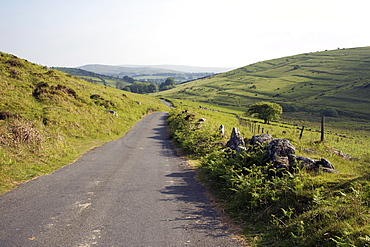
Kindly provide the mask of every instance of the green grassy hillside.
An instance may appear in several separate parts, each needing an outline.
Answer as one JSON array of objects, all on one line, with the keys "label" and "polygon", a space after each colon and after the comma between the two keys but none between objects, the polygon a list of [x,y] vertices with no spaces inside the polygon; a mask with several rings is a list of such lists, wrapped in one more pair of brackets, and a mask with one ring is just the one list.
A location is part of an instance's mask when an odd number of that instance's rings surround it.
[{"label": "green grassy hillside", "polygon": [[[49,173],[71,162],[86,150],[99,145],[107,141],[119,138],[146,114],[155,111],[168,109],[158,100],[148,96],[132,94],[108,87],[95,85],[62,72],[28,62],[15,56],[0,52],[0,86],[1,90],[0,105],[0,193],[10,189],[20,182],[40,175]],[[115,111],[118,115],[111,114],[107,111]]]},{"label": "green grassy hillside", "polygon": [[269,101],[280,103],[287,115],[312,114],[317,114],[328,108],[337,115],[350,118],[365,119],[370,119],[370,65],[370,46],[361,48],[344,49],[304,54],[265,61],[253,64],[228,72],[183,84],[174,89],[159,93],[164,97],[213,103],[230,107],[240,107],[245,108],[258,101]]}]

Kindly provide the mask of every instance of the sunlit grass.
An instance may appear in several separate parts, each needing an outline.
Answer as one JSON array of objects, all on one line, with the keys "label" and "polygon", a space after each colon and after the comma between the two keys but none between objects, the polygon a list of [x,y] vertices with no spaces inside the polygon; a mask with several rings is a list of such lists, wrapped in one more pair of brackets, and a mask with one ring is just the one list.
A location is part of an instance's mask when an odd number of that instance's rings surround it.
[{"label": "sunlit grass", "polygon": [[[0,193],[15,187],[19,183],[53,171],[72,162],[84,152],[107,141],[116,139],[123,135],[146,114],[156,111],[169,111],[158,99],[142,95],[138,95],[107,87],[92,84],[61,72],[33,64],[8,54],[0,53],[0,84],[1,88],[0,109]],[[117,112],[115,116],[107,110]]]}]

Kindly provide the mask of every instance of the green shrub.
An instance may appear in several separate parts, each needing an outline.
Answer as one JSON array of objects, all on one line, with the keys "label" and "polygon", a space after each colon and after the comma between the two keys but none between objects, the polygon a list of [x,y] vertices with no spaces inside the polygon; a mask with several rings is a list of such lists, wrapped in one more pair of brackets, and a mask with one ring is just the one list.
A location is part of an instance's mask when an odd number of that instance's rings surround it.
[{"label": "green shrub", "polygon": [[337,111],[335,109],[331,108],[324,108],[326,109],[322,109],[320,112],[321,115],[324,115],[330,117],[337,117],[339,116]]},{"label": "green shrub", "polygon": [[175,110],[170,113],[168,120],[168,123],[171,137],[180,145],[183,150],[189,154],[203,155],[208,153],[215,149],[216,149],[216,142],[220,137],[215,133],[209,133],[206,124],[197,122],[196,115],[192,113],[184,112],[180,110]]}]

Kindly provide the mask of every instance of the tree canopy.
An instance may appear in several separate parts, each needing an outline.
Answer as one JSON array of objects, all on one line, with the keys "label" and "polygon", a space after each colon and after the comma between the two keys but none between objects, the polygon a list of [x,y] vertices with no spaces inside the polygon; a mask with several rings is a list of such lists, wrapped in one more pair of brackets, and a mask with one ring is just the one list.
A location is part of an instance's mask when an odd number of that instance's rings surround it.
[{"label": "tree canopy", "polygon": [[126,75],[126,77],[125,75],[122,79],[126,82],[133,84],[135,82],[134,78],[130,77]]},{"label": "tree canopy", "polygon": [[[135,81],[130,85],[120,88],[123,90],[141,94],[152,93],[158,92],[159,90],[161,91],[170,89],[175,87],[176,85],[174,78],[168,77],[165,82],[161,83],[158,87],[158,84],[145,82]],[[123,79],[127,80],[125,81],[131,80],[129,81],[134,80],[133,78],[125,76]],[[116,83],[116,87],[118,88],[123,85]]]},{"label": "tree canopy", "polygon": [[175,78],[170,77],[168,78],[167,78],[165,82],[160,84],[159,88],[160,90],[161,91],[170,89],[175,87],[176,83],[174,79]]},{"label": "tree canopy", "polygon": [[278,120],[283,112],[282,108],[279,104],[275,103],[267,102],[259,102],[250,106],[246,113],[249,115],[251,115],[264,120],[265,123],[268,123],[273,120]]},{"label": "tree canopy", "polygon": [[142,94],[150,93],[154,93],[158,91],[158,85],[150,83],[139,82],[137,81],[131,85],[124,87],[123,90],[132,92]]}]

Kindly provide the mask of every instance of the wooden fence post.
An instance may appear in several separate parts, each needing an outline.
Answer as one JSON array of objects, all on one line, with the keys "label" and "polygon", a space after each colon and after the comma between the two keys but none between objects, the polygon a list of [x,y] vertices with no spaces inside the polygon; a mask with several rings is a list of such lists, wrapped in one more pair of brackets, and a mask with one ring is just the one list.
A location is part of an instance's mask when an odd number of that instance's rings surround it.
[{"label": "wooden fence post", "polygon": [[322,115],[321,126],[321,142],[324,142],[325,138],[325,115]]},{"label": "wooden fence post", "polygon": [[300,134],[299,139],[302,139],[303,133],[305,126],[302,126],[302,128]]}]

